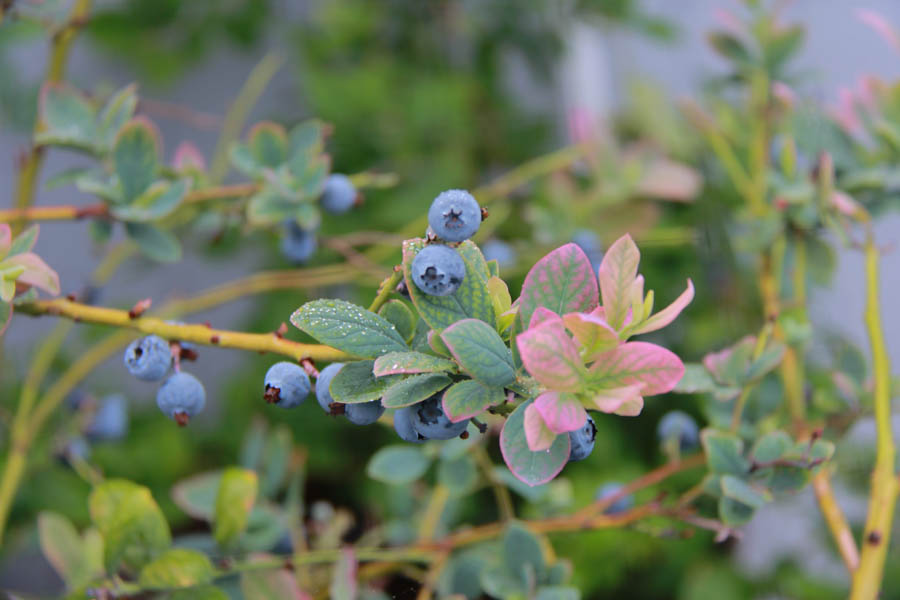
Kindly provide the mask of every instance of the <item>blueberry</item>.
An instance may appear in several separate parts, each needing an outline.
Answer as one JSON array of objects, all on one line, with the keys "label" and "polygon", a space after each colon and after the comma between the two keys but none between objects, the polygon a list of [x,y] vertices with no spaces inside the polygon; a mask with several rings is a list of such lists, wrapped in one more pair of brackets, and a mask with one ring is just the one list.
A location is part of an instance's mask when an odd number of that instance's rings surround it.
[{"label": "blueberry", "polygon": [[569,432],[571,447],[569,461],[578,461],[583,460],[589,456],[593,450],[597,430],[591,417],[588,417],[584,426],[575,431]]},{"label": "blueberry", "polygon": [[418,432],[413,426],[414,412],[415,406],[411,406],[396,410],[393,417],[393,422],[395,430],[401,439],[408,442],[415,443],[423,443],[427,438]]},{"label": "blueberry", "polygon": [[289,221],[285,226],[285,230],[281,239],[281,248],[282,254],[292,262],[296,264],[301,264],[307,262],[315,252],[317,248],[317,242],[315,232],[303,229],[294,221]]},{"label": "blueberry", "polygon": [[85,430],[85,434],[89,440],[116,440],[125,436],[128,429],[128,403],[126,397],[121,394],[112,394],[101,399],[94,415]]},{"label": "blueberry", "polygon": [[206,395],[203,385],[195,376],[182,371],[174,374],[165,381],[158,391],[156,401],[159,408],[163,413],[173,419],[181,426],[186,425],[189,420],[203,410],[206,400]]},{"label": "blueberry", "polygon": [[460,242],[469,238],[475,234],[481,223],[482,217],[481,208],[473,196],[468,191],[455,189],[445,191],[438,195],[433,202],[428,213],[428,223],[437,236],[446,241],[455,242]]},{"label": "blueberry", "polygon": [[319,404],[325,412],[331,414],[330,404],[334,402],[329,389],[331,382],[344,365],[344,363],[332,363],[320,371],[316,384],[316,396]]},{"label": "blueberry", "polygon": [[267,402],[272,403],[282,408],[293,408],[300,405],[305,399],[309,393],[311,388],[309,377],[302,367],[294,363],[284,361],[274,364],[267,372],[265,378],[265,398]]},{"label": "blueberry", "polygon": [[579,246],[586,254],[591,264],[594,271],[598,271],[604,255],[601,242],[596,234],[590,230],[582,229],[575,232],[572,238],[572,242]]},{"label": "blueberry", "polygon": [[385,411],[380,399],[362,403],[346,404],[344,408],[344,414],[350,422],[359,425],[369,425],[375,423]]},{"label": "blueberry", "polygon": [[413,406],[414,411],[412,421],[413,428],[420,434],[429,439],[448,440],[459,436],[467,429],[468,419],[454,424],[444,413],[440,395],[435,395],[430,398]]},{"label": "blueberry", "polygon": [[168,372],[172,362],[172,356],[168,342],[156,335],[150,335],[134,341],[127,348],[124,355],[124,362],[129,372],[140,380],[149,381],[158,381]]},{"label": "blueberry", "polygon": [[425,246],[414,258],[411,270],[411,274],[415,284],[420,290],[426,294],[434,296],[447,296],[453,294],[460,286],[466,274],[466,268],[464,262],[456,250],[447,246],[436,244]]},{"label": "blueberry", "polygon": [[664,445],[670,440],[678,440],[679,450],[686,451],[696,448],[699,442],[699,430],[697,425],[693,418],[688,414],[678,410],[673,410],[664,415],[658,424],[657,430],[657,434]]},{"label": "blueberry", "polygon": [[66,396],[65,403],[72,411],[78,411],[86,405],[93,402],[93,398],[91,394],[81,389],[76,388]]},{"label": "blueberry", "polygon": [[77,460],[86,461],[90,458],[91,450],[89,443],[83,436],[70,437],[57,452],[56,456],[64,464],[71,465]]},{"label": "blueberry", "polygon": [[[614,494],[618,493],[624,486],[616,482],[608,482],[597,489],[595,496],[595,500],[599,501],[608,498]],[[633,507],[634,501],[633,496],[627,495],[616,501],[606,509],[605,513],[610,514],[620,513],[628,510]]]},{"label": "blueberry", "polygon": [[332,174],[327,179],[324,186],[324,189],[319,201],[323,209],[328,212],[334,214],[341,214],[347,212],[355,203],[357,196],[357,190],[347,175],[339,174]]},{"label": "blueberry", "polygon": [[500,267],[503,268],[514,266],[516,262],[516,251],[507,243],[498,239],[490,239],[481,246],[482,253],[487,261],[496,260]]}]

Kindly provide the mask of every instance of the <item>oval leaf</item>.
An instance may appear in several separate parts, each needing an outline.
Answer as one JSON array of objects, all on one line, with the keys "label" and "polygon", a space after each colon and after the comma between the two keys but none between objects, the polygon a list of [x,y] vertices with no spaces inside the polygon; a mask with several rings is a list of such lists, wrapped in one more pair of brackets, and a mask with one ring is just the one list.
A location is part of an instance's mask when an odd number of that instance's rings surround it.
[{"label": "oval leaf", "polygon": [[223,472],[216,498],[213,532],[216,542],[221,546],[225,547],[234,543],[247,526],[249,514],[255,502],[258,489],[258,478],[254,471],[237,467],[230,467]]},{"label": "oval leaf", "polygon": [[353,304],[342,300],[316,300],[307,303],[294,312],[290,319],[293,324],[320,342],[361,358],[374,358],[393,351],[408,351],[408,346],[392,324],[382,317]]},{"label": "oval leaf", "polygon": [[553,479],[562,469],[568,461],[570,450],[570,441],[568,435],[557,436],[550,447],[546,451],[534,452],[529,449],[525,434],[524,419],[525,412],[533,401],[527,401],[518,407],[509,417],[506,421],[501,432],[500,441],[501,450],[504,460],[512,473],[521,481],[530,486],[540,485]]},{"label": "oval leaf", "polygon": [[553,251],[538,261],[527,274],[519,300],[519,312],[522,317],[522,323],[529,323],[532,315],[538,307],[545,307],[558,314],[573,312],[588,312],[597,307],[599,300],[597,280],[593,273],[590,261],[581,248],[572,242]]},{"label": "oval leaf", "polygon": [[366,469],[368,476],[378,481],[394,485],[403,485],[413,482],[423,475],[429,466],[429,461],[419,447],[404,445],[391,445],[379,449],[371,458]]},{"label": "oval leaf", "polygon": [[395,383],[387,389],[382,398],[383,405],[388,408],[400,408],[422,402],[449,385],[451,381],[447,375],[440,373],[414,375]]},{"label": "oval leaf", "polygon": [[129,202],[139,197],[156,179],[160,149],[159,135],[155,127],[146,118],[138,117],[128,122],[118,133],[112,151],[114,169],[119,181],[125,200]]},{"label": "oval leaf", "polygon": [[454,384],[446,390],[441,401],[445,415],[453,422],[458,422],[478,415],[485,411],[488,407],[500,404],[505,401],[505,394],[502,387],[488,387],[474,380],[465,380]]},{"label": "oval leaf", "polygon": [[441,338],[461,367],[474,378],[488,386],[502,387],[515,381],[515,370],[509,350],[494,328],[486,323],[475,319],[465,319],[455,323],[443,331]]},{"label": "oval leaf", "polygon": [[583,362],[576,346],[565,330],[561,320],[557,318],[548,320],[518,335],[516,341],[525,368],[532,377],[549,389],[560,391],[576,391],[581,388],[583,380]]},{"label": "oval leaf", "polygon": [[390,385],[396,381],[397,376],[389,376],[377,378],[373,373],[374,361],[368,360],[348,363],[334,376],[329,387],[329,391],[334,401],[345,404],[367,402],[381,398]]},{"label": "oval leaf", "polygon": [[450,360],[418,352],[393,352],[379,357],[374,362],[373,372],[376,377],[381,377],[386,375],[405,374],[451,372],[455,372],[457,368],[455,363]]},{"label": "oval leaf", "polygon": [[632,385],[642,385],[641,393],[646,396],[664,393],[672,390],[684,374],[684,364],[674,353],[660,346],[644,342],[628,342],[611,351],[599,355],[590,370],[590,383],[600,389],[617,388]]},{"label": "oval leaf", "polygon": [[203,554],[197,551],[183,548],[174,548],[166,552],[144,567],[140,572],[139,583],[143,588],[158,589],[181,588],[210,583],[215,575],[215,570],[209,559]]},{"label": "oval leaf", "polygon": [[630,293],[635,280],[640,259],[640,252],[630,236],[626,234],[614,243],[605,254],[598,272],[603,306],[607,322],[617,331],[623,324],[632,300]]}]

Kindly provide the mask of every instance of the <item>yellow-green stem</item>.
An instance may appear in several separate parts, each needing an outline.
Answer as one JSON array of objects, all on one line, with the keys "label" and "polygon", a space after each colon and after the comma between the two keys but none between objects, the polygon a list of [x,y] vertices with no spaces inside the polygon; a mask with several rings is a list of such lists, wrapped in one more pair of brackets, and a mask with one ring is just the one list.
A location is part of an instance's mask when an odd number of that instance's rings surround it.
[{"label": "yellow-green stem", "polygon": [[870,232],[865,245],[866,298],[865,321],[873,361],[874,387],[873,399],[877,434],[876,460],[872,475],[872,482],[867,519],[865,524],[859,568],[854,572],[850,600],[873,600],[878,597],[883,577],[884,565],[889,545],[893,519],[898,493],[898,481],[894,466],[895,460],[895,446],[891,427],[890,378],[890,364],[883,333],[880,310],[879,291],[878,251]]}]

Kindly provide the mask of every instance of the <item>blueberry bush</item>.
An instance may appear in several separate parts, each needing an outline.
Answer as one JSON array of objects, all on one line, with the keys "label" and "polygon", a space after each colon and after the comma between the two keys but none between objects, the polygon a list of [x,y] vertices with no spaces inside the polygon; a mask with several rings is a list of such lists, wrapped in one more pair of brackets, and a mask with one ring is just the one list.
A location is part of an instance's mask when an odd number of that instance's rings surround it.
[{"label": "blueberry bush", "polygon": [[[7,558],[34,543],[59,578],[62,598],[482,598],[556,600],[597,597],[735,597],[886,598],[898,584],[890,544],[898,492],[890,399],[896,394],[882,323],[876,218],[897,206],[898,84],[867,78],[833,110],[804,99],[791,60],[805,40],[802,26],[785,24],[774,5],[747,0],[708,41],[729,67],[701,96],[670,111],[651,90],[636,90],[633,104],[603,133],[581,114],[570,115],[572,145],[524,159],[503,116],[512,100],[499,91],[494,40],[510,38],[528,49],[537,74],[559,40],[555,31],[533,30],[512,1],[466,9],[481,28],[471,43],[475,75],[488,86],[470,85],[431,41],[444,22],[428,11],[383,38],[376,34],[395,12],[354,0],[330,5],[308,23],[297,51],[310,66],[308,80],[333,92],[377,74],[396,82],[424,70],[407,99],[414,118],[392,138],[366,129],[396,122],[396,105],[375,101],[385,90],[310,98],[319,118],[245,123],[250,108],[281,67],[281,58],[269,54],[254,68],[223,121],[212,156],[185,140],[167,161],[161,134],[136,86],[85,91],[63,78],[71,45],[85,25],[110,48],[146,17],[143,3],[116,11],[75,2],[0,2],[0,43],[5,27],[49,33],[50,63],[35,101],[32,135],[0,217],[0,333],[30,317],[59,321],[35,346],[24,374],[4,368],[0,535]],[[832,585],[791,568],[769,581],[752,581],[718,567],[758,510],[810,488],[821,513],[822,544],[842,561],[847,574]],[[192,252],[208,260],[252,247],[280,250],[280,266],[172,300],[132,297],[105,305],[106,284],[123,264],[163,270]],[[864,254],[866,355],[809,318],[810,294],[831,282],[837,247]],[[82,288],[35,253],[41,222],[77,227],[85,222],[104,257]],[[588,15],[666,37],[669,29],[629,2],[577,2],[566,19]],[[155,36],[177,27],[202,47],[203,20],[173,20],[164,10],[135,44],[134,59],[147,67]],[[254,9],[209,8],[208,18],[249,43],[269,2]],[[194,316],[249,295],[259,299],[253,323],[221,328]],[[435,139],[422,132],[485,117],[485,136],[455,140],[418,161],[412,158]],[[190,372],[192,362],[216,361],[211,347],[244,351],[246,367],[208,382]],[[419,32],[423,64],[350,63],[343,54],[353,44],[376,57],[397,55],[415,44]],[[833,481],[868,491],[865,521],[847,518]],[[43,159],[50,152],[76,152],[87,165],[42,179]],[[87,204],[36,204],[42,189],[69,188],[92,198]],[[862,421],[874,422],[874,450],[860,457],[846,432]],[[159,411],[145,411],[108,381],[128,376]],[[473,155],[508,167],[480,187]],[[893,44],[900,32],[877,14],[862,17]],[[314,28],[324,22],[347,31],[340,44]],[[161,54],[164,71],[176,71],[182,60]],[[73,322],[86,334],[70,341]]]}]

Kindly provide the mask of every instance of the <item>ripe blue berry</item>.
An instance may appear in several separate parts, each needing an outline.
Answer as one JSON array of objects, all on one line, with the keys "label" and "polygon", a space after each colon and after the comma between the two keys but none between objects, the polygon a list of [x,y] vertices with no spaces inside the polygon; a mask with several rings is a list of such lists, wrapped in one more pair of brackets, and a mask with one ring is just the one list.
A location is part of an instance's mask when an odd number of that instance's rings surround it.
[{"label": "ripe blue berry", "polygon": [[294,363],[283,361],[271,366],[265,375],[265,392],[264,397],[267,402],[272,403],[282,408],[293,408],[300,405],[309,393],[311,388],[309,377],[302,367]]},{"label": "ripe blue berry", "polygon": [[317,248],[317,242],[315,232],[303,229],[294,221],[289,221],[285,226],[285,230],[281,239],[281,248],[282,254],[292,262],[296,264],[301,264],[307,262],[315,252]]},{"label": "ripe blue berry", "polygon": [[420,290],[426,294],[434,296],[447,296],[453,294],[460,286],[466,274],[465,263],[455,249],[439,244],[433,244],[425,247],[414,258],[411,269],[411,274],[415,284]]},{"label": "ripe blue berry", "polygon": [[56,456],[62,463],[70,466],[74,464],[77,460],[86,461],[90,458],[91,452],[91,448],[88,442],[84,437],[78,436],[73,436],[66,441],[61,448],[57,449]]},{"label": "ripe blue berry", "polygon": [[324,189],[319,201],[323,209],[328,212],[334,214],[341,214],[347,212],[355,203],[358,193],[355,187],[349,178],[345,175],[336,173],[330,175],[325,182]]},{"label": "ripe blue berry", "polygon": [[507,243],[498,239],[490,239],[481,246],[482,253],[487,261],[496,260],[500,267],[503,268],[514,266],[516,262],[516,251]]},{"label": "ripe blue berry", "polygon": [[428,213],[428,219],[429,225],[437,236],[446,241],[453,242],[460,242],[469,238],[474,235],[480,226],[482,218],[481,208],[473,196],[468,191],[455,189],[445,191],[438,195],[433,202]]},{"label": "ripe blue berry", "polygon": [[112,394],[101,399],[94,415],[85,430],[85,434],[89,440],[116,440],[125,436],[128,429],[128,403],[126,397],[121,394]]},{"label": "ripe blue berry", "polygon": [[[623,512],[628,510],[633,507],[634,501],[633,496],[627,495],[617,500],[604,511],[607,514],[614,514]],[[616,482],[608,482],[597,489],[595,496],[595,500],[599,501],[608,498],[614,494],[616,494],[625,486]]]},{"label": "ripe blue berry", "polygon": [[359,425],[369,425],[375,423],[385,411],[380,399],[368,402],[349,404],[344,405],[344,414],[350,422]]},{"label": "ripe blue berry", "polygon": [[457,423],[450,422],[443,410],[440,395],[435,395],[427,400],[412,406],[413,410],[412,425],[417,432],[429,439],[448,440],[459,436],[467,429],[468,419]]},{"label": "ripe blue berry", "polygon": [[571,445],[569,461],[578,461],[583,460],[589,456],[593,450],[597,430],[591,417],[588,417],[584,426],[575,431],[569,432],[569,436]]},{"label": "ripe blue berry", "polygon": [[401,439],[408,442],[415,443],[423,443],[427,438],[418,432],[413,426],[413,421],[415,417],[414,412],[415,406],[411,406],[396,410],[393,417],[393,422],[395,430]]},{"label": "ripe blue berry", "polygon": [[171,366],[172,358],[168,342],[156,335],[150,335],[134,341],[127,348],[124,355],[124,360],[126,367],[131,374],[143,381],[156,381],[165,376]]},{"label": "ripe blue berry", "polygon": [[332,363],[320,371],[319,376],[316,382],[316,389],[315,391],[318,403],[327,414],[332,414],[330,405],[334,402],[329,390],[330,383],[344,365],[344,363]]},{"label": "ripe blue berry", "polygon": [[202,383],[194,376],[183,371],[174,374],[165,381],[158,391],[156,401],[159,408],[163,413],[173,419],[181,426],[186,425],[190,419],[202,411],[205,406],[206,398],[205,390]]},{"label": "ripe blue berry", "polygon": [[673,410],[664,415],[658,424],[657,430],[657,434],[664,446],[670,440],[677,440],[679,448],[682,452],[696,448],[699,442],[699,430],[697,424],[691,416],[681,411]]}]

